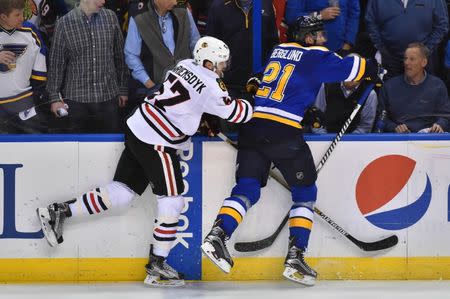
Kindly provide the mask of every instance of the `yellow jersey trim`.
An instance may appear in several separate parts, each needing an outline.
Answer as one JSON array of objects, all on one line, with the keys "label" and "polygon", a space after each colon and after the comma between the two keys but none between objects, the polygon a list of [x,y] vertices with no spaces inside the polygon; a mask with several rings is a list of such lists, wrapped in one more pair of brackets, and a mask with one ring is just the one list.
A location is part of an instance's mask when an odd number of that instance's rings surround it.
[{"label": "yellow jersey trim", "polygon": [[284,118],[283,117],[271,114],[269,114],[261,112],[254,112],[253,115],[254,118],[259,118],[266,119],[274,121],[288,125],[296,128],[300,129],[303,127],[298,122]]},{"label": "yellow jersey trim", "polygon": [[17,97],[4,100],[0,100],[0,104],[4,104],[12,102],[18,101],[22,99],[27,97],[32,96],[33,92],[32,91]]}]

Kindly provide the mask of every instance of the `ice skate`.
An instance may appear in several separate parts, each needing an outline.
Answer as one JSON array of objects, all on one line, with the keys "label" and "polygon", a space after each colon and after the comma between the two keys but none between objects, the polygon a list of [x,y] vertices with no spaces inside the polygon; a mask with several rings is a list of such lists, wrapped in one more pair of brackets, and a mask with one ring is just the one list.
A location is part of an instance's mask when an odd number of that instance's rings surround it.
[{"label": "ice skate", "polygon": [[184,275],[178,272],[167,263],[165,257],[158,256],[153,254],[153,244],[150,248],[149,260],[148,264],[145,266],[147,275],[144,281],[145,284],[150,286],[157,287],[177,287],[185,285],[184,279]]},{"label": "ice skate", "polygon": [[67,203],[55,203],[50,205],[46,208],[38,208],[36,211],[41,224],[42,229],[47,241],[48,241],[49,245],[53,247],[63,242],[63,235],[62,237],[63,229],[63,225],[66,218],[71,216],[71,212]]},{"label": "ice skate", "polygon": [[314,286],[317,275],[317,272],[311,268],[309,266],[304,259],[304,250],[297,248],[294,243],[291,239],[288,253],[285,260],[285,269],[283,273],[284,277],[295,282],[308,286]]},{"label": "ice skate", "polygon": [[212,229],[205,239],[201,247],[203,253],[216,265],[225,273],[229,273],[234,264],[225,244],[227,237],[223,229],[219,226],[217,220]]}]

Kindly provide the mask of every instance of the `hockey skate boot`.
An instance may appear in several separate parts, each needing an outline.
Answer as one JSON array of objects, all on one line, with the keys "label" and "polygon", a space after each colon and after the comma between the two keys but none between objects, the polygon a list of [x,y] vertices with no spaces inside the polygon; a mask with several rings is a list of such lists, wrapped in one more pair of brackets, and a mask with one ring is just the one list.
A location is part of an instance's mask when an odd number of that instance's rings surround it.
[{"label": "hockey skate boot", "polygon": [[227,241],[228,237],[220,226],[218,221],[216,221],[210,233],[206,236],[204,241],[201,247],[202,252],[215,264],[225,273],[229,273],[234,264],[232,259],[226,247],[225,241]]},{"label": "hockey skate boot", "polygon": [[63,225],[66,218],[72,216],[68,203],[55,203],[50,205],[46,208],[38,208],[36,211],[41,224],[42,230],[47,241],[48,241],[49,245],[53,247],[63,242],[63,235],[62,237],[63,229]]},{"label": "hockey skate boot", "polygon": [[165,258],[157,255],[153,254],[153,244],[150,248],[149,261],[145,266],[147,275],[144,281],[146,285],[157,287],[177,287],[185,285],[184,279],[184,275],[178,272],[167,263]]},{"label": "hockey skate boot", "polygon": [[304,259],[304,255],[305,251],[296,247],[292,239],[290,242],[288,253],[285,260],[285,269],[283,273],[284,277],[295,282],[308,286],[314,286],[317,274],[318,273],[309,266]]}]

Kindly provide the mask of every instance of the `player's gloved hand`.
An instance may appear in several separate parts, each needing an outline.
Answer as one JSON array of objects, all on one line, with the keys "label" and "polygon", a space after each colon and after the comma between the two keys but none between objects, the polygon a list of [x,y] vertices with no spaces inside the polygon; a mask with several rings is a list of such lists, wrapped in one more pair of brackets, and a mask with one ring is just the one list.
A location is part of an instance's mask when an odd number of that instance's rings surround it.
[{"label": "player's gloved hand", "polygon": [[247,93],[253,94],[254,96],[259,88],[260,83],[261,85],[261,80],[256,76],[249,78],[246,84],[245,88]]},{"label": "player's gloved hand", "polygon": [[321,110],[314,106],[311,106],[305,111],[304,116],[301,122],[301,125],[305,127],[306,126],[310,126],[313,128],[319,128],[325,126],[325,115]]},{"label": "player's gloved hand", "polygon": [[374,59],[367,59],[366,62],[366,70],[363,77],[367,80],[371,81],[377,85],[377,87],[381,87],[383,76],[388,72]]},{"label": "player's gloved hand", "polygon": [[216,116],[214,116],[206,113],[202,115],[202,120],[199,127],[198,133],[205,136],[212,137],[216,136],[221,131],[221,127],[219,118]]}]

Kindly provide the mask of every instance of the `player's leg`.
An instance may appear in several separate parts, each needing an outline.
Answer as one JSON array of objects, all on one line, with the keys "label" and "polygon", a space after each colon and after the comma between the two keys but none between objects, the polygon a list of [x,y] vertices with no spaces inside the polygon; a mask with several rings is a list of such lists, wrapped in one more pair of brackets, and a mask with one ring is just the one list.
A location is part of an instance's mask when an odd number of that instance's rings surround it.
[{"label": "player's leg", "polygon": [[136,193],[140,195],[145,189],[148,183],[144,173],[139,163],[135,160],[127,146],[123,151],[119,161],[113,181],[104,186],[95,188],[74,199],[64,202],[59,202],[51,204],[47,207],[37,209],[37,214],[41,223],[42,229],[47,240],[52,247],[63,242],[63,224],[67,218],[88,215],[93,215],[102,214],[111,209],[126,206],[130,203]]},{"label": "player's leg", "polygon": [[283,274],[286,278],[305,285],[313,285],[318,274],[305,262],[304,257],[308,244],[313,222],[314,206],[317,195],[317,189],[315,183],[317,177],[312,156],[309,148],[306,143],[300,142],[299,146],[290,148],[297,148],[299,153],[287,153],[287,156],[291,156],[295,158],[277,160],[275,164],[281,172],[291,188],[293,204],[290,211],[289,224],[290,237],[289,238],[289,247],[285,262],[285,270]]},{"label": "player's leg", "polygon": [[134,137],[130,137],[129,141],[131,150],[141,165],[157,199],[157,208],[153,233],[154,240],[150,247],[149,260],[145,267],[147,274],[144,283],[151,286],[163,287],[168,286],[180,286],[184,285],[184,276],[167,263],[167,259],[176,239],[176,234],[178,225],[179,217],[185,205],[185,200],[181,195],[184,191],[184,184],[179,160],[175,149],[156,145],[150,145],[143,143]]},{"label": "player's leg", "polygon": [[226,246],[226,242],[231,236],[245,216],[249,208],[256,204],[260,197],[260,190],[266,183],[270,166],[270,162],[259,152],[249,149],[241,149],[238,151],[237,162],[238,166],[236,174],[237,183],[232,190],[230,197],[226,198],[221,207],[211,230],[205,238],[204,242],[201,247],[203,253],[225,273],[229,273],[233,266],[233,262]]},{"label": "player's leg", "polygon": [[178,220],[185,203],[183,196],[157,196],[158,206],[153,232],[154,243],[150,245],[149,260],[145,267],[146,267],[147,276],[144,282],[145,284],[153,286],[180,286],[184,285],[184,275],[176,270],[167,263],[167,259],[176,239],[176,235],[178,224]]}]

